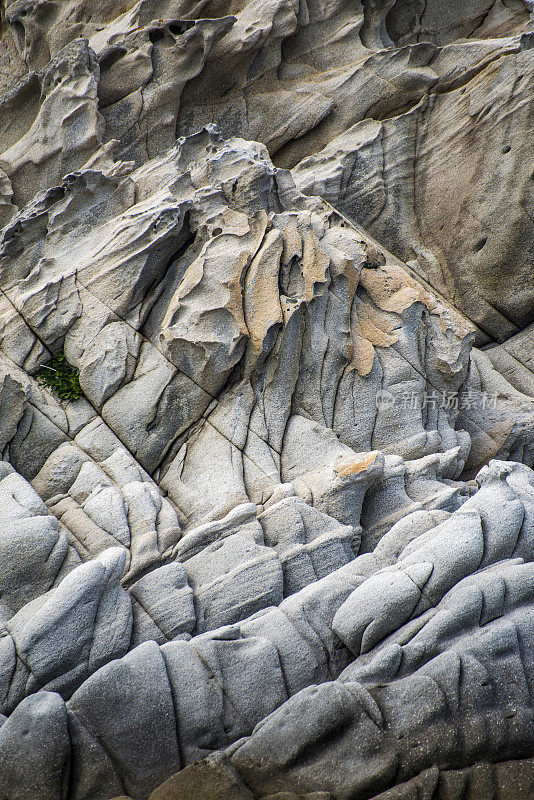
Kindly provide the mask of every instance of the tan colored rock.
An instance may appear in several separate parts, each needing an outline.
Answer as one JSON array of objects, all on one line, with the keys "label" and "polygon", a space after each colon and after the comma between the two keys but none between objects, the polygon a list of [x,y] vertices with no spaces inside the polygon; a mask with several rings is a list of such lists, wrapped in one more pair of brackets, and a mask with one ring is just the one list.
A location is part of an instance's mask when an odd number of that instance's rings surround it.
[{"label": "tan colored rock", "polygon": [[[319,194],[375,235],[383,244],[406,262],[478,326],[480,341],[502,340],[520,331],[530,320],[533,302],[532,265],[532,232],[530,204],[528,143],[532,109],[522,90],[531,78],[530,38],[496,41],[489,45],[453,44],[428,56],[429,69],[437,78],[428,97],[420,93],[420,102],[407,109],[350,124],[326,143],[321,151],[307,156],[293,170],[298,186],[311,194]],[[503,94],[501,86],[517,87]]]}]

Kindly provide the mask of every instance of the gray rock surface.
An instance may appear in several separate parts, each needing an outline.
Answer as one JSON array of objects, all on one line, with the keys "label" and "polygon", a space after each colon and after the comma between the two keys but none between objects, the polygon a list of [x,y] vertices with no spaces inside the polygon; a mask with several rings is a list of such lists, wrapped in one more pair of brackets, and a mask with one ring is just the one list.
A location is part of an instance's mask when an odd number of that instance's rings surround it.
[{"label": "gray rock surface", "polygon": [[[313,0],[126,0],[6,0],[0,14],[0,800],[326,800],[528,800],[534,793],[534,471],[534,402],[531,148],[532,10],[523,0],[317,2]],[[82,397],[63,402],[38,376],[57,352],[78,372]]]}]

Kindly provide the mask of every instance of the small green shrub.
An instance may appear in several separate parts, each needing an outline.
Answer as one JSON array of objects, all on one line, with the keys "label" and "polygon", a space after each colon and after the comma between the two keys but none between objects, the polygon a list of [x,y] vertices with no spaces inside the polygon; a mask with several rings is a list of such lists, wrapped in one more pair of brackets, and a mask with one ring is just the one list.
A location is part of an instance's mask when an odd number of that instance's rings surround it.
[{"label": "small green shrub", "polygon": [[49,364],[41,366],[36,374],[36,378],[38,382],[48,387],[60,400],[67,401],[74,401],[80,398],[82,393],[79,381],[78,371],[68,363],[64,354],[60,353],[53,356]]}]

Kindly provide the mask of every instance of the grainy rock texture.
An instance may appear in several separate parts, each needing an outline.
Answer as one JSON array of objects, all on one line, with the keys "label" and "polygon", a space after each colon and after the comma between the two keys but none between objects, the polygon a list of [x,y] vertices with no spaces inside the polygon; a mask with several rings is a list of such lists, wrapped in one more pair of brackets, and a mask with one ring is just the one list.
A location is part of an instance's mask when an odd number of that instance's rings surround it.
[{"label": "grainy rock texture", "polygon": [[[0,800],[374,800],[527,800],[534,797],[534,304],[532,159],[534,34],[529,4],[520,0],[468,0],[463,3],[337,0],[6,0],[0,16]],[[61,402],[38,376],[57,352],[78,371],[82,397]]]}]

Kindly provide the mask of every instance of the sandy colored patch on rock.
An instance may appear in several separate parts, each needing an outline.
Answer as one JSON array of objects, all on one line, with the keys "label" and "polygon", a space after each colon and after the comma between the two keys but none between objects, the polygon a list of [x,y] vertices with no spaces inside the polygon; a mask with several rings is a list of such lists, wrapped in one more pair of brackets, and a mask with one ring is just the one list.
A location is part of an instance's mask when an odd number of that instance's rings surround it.
[{"label": "sandy colored patch on rock", "polygon": [[361,473],[374,464],[378,455],[378,451],[372,451],[361,458],[353,459],[355,458],[344,459],[334,468],[334,472],[340,477],[346,477],[350,475],[355,475]]},{"label": "sandy colored patch on rock", "polygon": [[387,264],[378,268],[373,269],[365,268],[361,271],[360,283],[374,303],[383,311],[396,313],[400,315],[415,303],[420,301],[433,314],[439,316],[444,333],[447,329],[452,329],[456,335],[462,337],[474,332],[475,328],[468,320],[451,307],[447,307],[415,280],[400,266]]},{"label": "sandy colored patch on rock", "polygon": [[368,375],[372,369],[374,361],[375,347],[389,347],[398,341],[398,337],[389,321],[376,309],[369,303],[362,301],[358,307],[358,314],[353,323],[353,337],[355,345],[349,369],[355,369],[360,376]]}]

